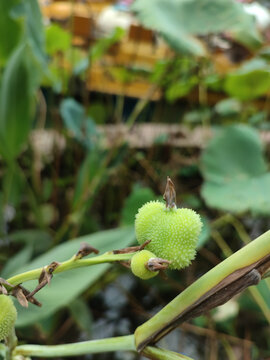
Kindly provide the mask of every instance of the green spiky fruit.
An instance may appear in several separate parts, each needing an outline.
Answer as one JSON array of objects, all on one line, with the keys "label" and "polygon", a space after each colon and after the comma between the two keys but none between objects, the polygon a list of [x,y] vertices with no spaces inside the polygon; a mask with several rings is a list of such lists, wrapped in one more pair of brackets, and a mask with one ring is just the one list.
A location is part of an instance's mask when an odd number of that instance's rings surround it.
[{"label": "green spiky fruit", "polygon": [[131,262],[131,269],[133,274],[138,277],[144,280],[150,279],[158,274],[158,271],[153,272],[147,269],[145,265],[146,265],[148,261],[152,258],[156,258],[155,254],[147,250],[142,250],[137,253],[132,257]]},{"label": "green spiky fruit", "polygon": [[152,241],[147,245],[147,249],[154,252],[159,257],[171,261],[169,268],[174,269],[180,269],[189,265],[196,255],[196,247],[202,224],[199,215],[193,210],[184,208],[180,209],[173,208],[167,209],[165,205],[159,201],[150,201],[141,207],[136,215],[135,226],[136,234],[138,242],[141,244],[148,240]]},{"label": "green spiky fruit", "polygon": [[0,295],[0,341],[4,339],[9,335],[13,328],[17,317],[17,312],[12,300],[9,296],[4,295]]}]

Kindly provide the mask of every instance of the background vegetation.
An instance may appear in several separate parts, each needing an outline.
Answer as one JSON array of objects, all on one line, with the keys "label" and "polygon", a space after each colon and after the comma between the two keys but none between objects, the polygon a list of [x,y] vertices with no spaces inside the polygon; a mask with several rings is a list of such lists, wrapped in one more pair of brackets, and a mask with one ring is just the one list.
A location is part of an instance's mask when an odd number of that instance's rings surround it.
[{"label": "background vegetation", "polygon": [[[72,46],[72,26],[66,30],[55,24],[44,27],[38,3],[34,0],[0,1],[0,213],[0,276],[7,278],[19,272],[45,265],[54,260],[62,261],[71,257],[84,239],[102,252],[135,244],[133,224],[137,209],[146,201],[159,198],[163,192],[167,175],[173,179],[178,195],[178,206],[196,209],[203,217],[204,229],[198,245],[198,256],[191,266],[183,271],[168,271],[166,281],[160,277],[144,282],[134,278],[130,271],[118,265],[103,264],[89,270],[83,269],[55,276],[51,284],[38,294],[42,309],[31,305],[26,309],[18,306],[17,336],[21,341],[43,344],[54,344],[128,334],[206,271],[268,229],[270,209],[269,130],[270,49],[266,30],[258,27],[253,17],[245,12],[241,4],[233,0],[170,1],[158,0],[135,0],[133,10],[142,25],[156,31],[171,48],[170,55],[148,68],[115,64],[108,69],[112,77],[124,86],[142,78],[147,79],[151,86],[148,97],[135,100],[124,95],[111,95],[88,91],[86,84],[88,71],[97,63],[102,63],[107,53],[125,37],[125,32],[117,28],[110,37],[99,39],[86,50]],[[180,326],[176,331],[162,340],[162,345],[197,359],[267,359],[270,355],[270,281],[265,279],[258,287],[252,287],[223,306]],[[117,354],[86,356],[87,359],[136,359],[136,354]],[[145,137],[139,142],[136,128],[149,124]],[[152,93],[159,91],[161,95],[158,101],[152,101]]]}]

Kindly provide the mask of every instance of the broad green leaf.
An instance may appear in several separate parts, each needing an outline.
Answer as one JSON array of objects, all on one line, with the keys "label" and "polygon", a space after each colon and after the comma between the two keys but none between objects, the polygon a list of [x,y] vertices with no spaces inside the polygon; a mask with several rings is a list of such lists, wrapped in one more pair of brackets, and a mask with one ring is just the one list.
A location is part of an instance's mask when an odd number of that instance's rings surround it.
[{"label": "broad green leaf", "polygon": [[22,0],[23,7],[22,7],[23,11],[21,15],[25,17],[25,38],[29,43],[34,56],[36,57],[36,61],[40,62],[39,66],[42,68],[40,70],[45,70],[41,67],[45,66],[45,56],[44,52],[45,46],[45,36],[43,28],[43,21],[41,13],[38,2],[38,0],[26,0],[28,1]]},{"label": "broad green leaf", "polygon": [[12,18],[17,19],[21,23],[22,27],[20,42],[18,43],[18,47],[23,43],[27,44],[29,54],[29,58],[27,59],[28,65],[31,69],[31,76],[29,77],[30,81],[28,82],[33,86],[34,90],[39,83],[39,82],[43,73],[47,71],[46,61],[46,57],[44,52],[45,46],[45,38],[43,28],[43,23],[41,14],[38,2],[38,0],[19,0],[18,5],[12,9]]},{"label": "broad green leaf", "polygon": [[10,277],[13,273],[15,273],[17,269],[27,264],[29,261],[32,255],[33,251],[33,246],[29,245],[28,245],[24,247],[19,251],[19,252],[14,255],[8,260],[3,269],[1,272],[1,277],[6,278]]},{"label": "broad green leaf", "polygon": [[235,71],[231,73],[227,76],[225,80],[224,87],[225,91],[230,95],[241,100],[251,100],[265,94],[269,91],[270,85],[270,66],[266,62],[262,60],[254,59]]},{"label": "broad green leaf", "polygon": [[76,298],[78,299],[74,299],[74,301],[70,303],[68,307],[71,314],[74,320],[77,324],[81,330],[85,331],[88,335],[91,335],[92,329],[92,325],[93,321],[92,317],[91,312],[85,301],[80,298]]},{"label": "broad green leaf", "polygon": [[34,253],[38,253],[38,254],[42,253],[52,246],[52,240],[51,235],[47,232],[42,230],[32,229],[24,229],[26,230],[21,230],[14,232],[9,235],[9,239],[12,243],[23,244],[26,246],[32,246],[34,250]]},{"label": "broad green leaf", "polygon": [[233,98],[228,98],[218,102],[215,106],[215,110],[219,115],[224,116],[231,116],[238,115],[241,111],[242,107],[240,102],[237,100]]},{"label": "broad green leaf", "polygon": [[63,52],[67,50],[71,47],[71,34],[67,31],[66,31],[56,24],[53,24],[46,28],[46,51],[49,55],[53,55],[58,52]]},{"label": "broad green leaf", "polygon": [[[168,42],[177,50],[188,54],[203,55],[205,52],[203,45],[194,35],[204,35],[226,31],[231,31],[238,34],[239,41],[242,38],[238,33],[244,31],[246,35],[250,33],[250,37],[255,38],[259,41],[259,36],[257,32],[253,18],[244,11],[242,4],[232,0],[159,0],[136,0],[133,5],[133,9],[137,14],[140,21],[146,26],[161,33]],[[247,44],[248,42],[244,39]]]},{"label": "broad green leaf", "polygon": [[[28,136],[33,121],[34,111],[35,94],[41,78],[41,72],[46,69],[43,49],[44,43],[42,22],[39,8],[37,0],[33,0],[25,1],[11,1],[12,7],[5,9],[9,15],[20,24],[20,37],[18,34],[14,37],[13,30],[8,31],[9,27],[6,22],[2,25],[0,19],[0,31],[1,26],[7,26],[3,33],[9,40],[9,35],[14,43],[8,52],[10,56],[3,73],[0,91],[0,150],[1,154],[7,161],[11,161],[18,156]],[[14,31],[18,31],[15,23],[14,26]],[[3,3],[10,3],[2,1],[0,6],[4,6]]]},{"label": "broad green leaf", "polygon": [[4,174],[2,178],[2,189],[5,196],[4,199],[5,203],[16,208],[21,201],[22,199],[22,193],[24,189],[24,184],[22,176],[18,172],[17,168],[13,166],[9,166],[4,173]]},{"label": "broad green leaf", "polygon": [[[100,264],[90,267],[77,269],[61,273],[54,276],[50,284],[40,291],[36,296],[42,304],[41,308],[30,304],[28,309],[24,308],[17,304],[18,315],[17,326],[25,326],[33,323],[52,314],[61,308],[67,305],[77,298],[81,293],[95,282],[111,265],[109,264]],[[60,245],[36,259],[26,266],[17,270],[18,273],[41,267],[51,263],[53,261],[63,261],[68,259],[77,252],[82,242],[86,242],[99,249],[101,254],[107,251],[125,247],[131,244],[134,240],[134,232],[132,227],[126,227],[97,233],[88,236],[84,236],[69,242]],[[37,285],[37,281],[29,281],[23,285],[28,289],[32,289]]]},{"label": "broad green leaf", "polygon": [[11,0],[7,1],[0,1],[0,65],[4,64],[7,60],[9,56],[15,48],[20,40],[22,29],[22,25],[18,19],[14,18],[12,14],[14,9],[20,2],[20,0]]},{"label": "broad green leaf", "polygon": [[27,63],[28,53],[27,45],[20,45],[12,55],[4,72],[0,92],[0,148],[1,154],[5,159],[10,160],[14,159],[20,152],[24,143],[27,139],[33,118],[32,108],[33,104],[33,94],[30,89],[30,78],[31,74]]},{"label": "broad green leaf", "polygon": [[235,212],[239,213],[249,211],[262,214],[269,214],[270,210],[270,193],[268,190],[270,186],[270,173],[266,172],[267,167],[263,155],[263,148],[258,133],[250,127],[243,125],[234,125],[226,128],[218,133],[210,142],[202,154],[201,163],[202,172],[205,180],[202,189],[202,195],[209,206],[223,210]]},{"label": "broad green leaf", "polygon": [[86,115],[85,110],[82,105],[75,100],[71,98],[65,98],[61,103],[60,108],[60,112],[66,126],[72,133],[76,139],[88,148],[92,148],[93,144],[98,136],[95,124],[91,118]]}]

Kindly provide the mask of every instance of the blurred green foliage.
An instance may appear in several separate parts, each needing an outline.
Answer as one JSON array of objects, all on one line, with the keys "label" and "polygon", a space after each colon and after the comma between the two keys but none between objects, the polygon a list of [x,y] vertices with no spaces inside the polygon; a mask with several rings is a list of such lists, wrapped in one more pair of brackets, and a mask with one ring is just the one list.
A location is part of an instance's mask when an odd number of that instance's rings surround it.
[{"label": "blurred green foliage", "polygon": [[173,48],[182,53],[197,55],[205,55],[206,51],[203,45],[194,35],[205,35],[225,31],[229,31],[241,41],[252,47],[260,45],[261,41],[259,33],[257,32],[254,20],[251,15],[246,13],[241,5],[235,1],[231,0],[202,0],[198,3],[196,0],[188,1],[177,1],[171,0],[167,1],[161,0],[151,0],[147,1],[141,0],[137,0],[134,4],[133,9],[138,15],[141,22],[146,26],[160,32]]},{"label": "blurred green foliage", "polygon": [[[65,260],[76,252],[82,239],[103,251],[129,246],[134,240],[132,226],[137,209],[145,202],[161,198],[167,174],[174,180],[178,194],[178,205],[192,207],[202,214],[204,228],[198,243],[198,260],[183,273],[168,273],[169,280],[154,279],[145,285],[133,279],[128,271],[117,267],[108,271],[110,266],[103,264],[88,271],[84,269],[55,276],[51,284],[38,295],[44,307],[24,309],[19,307],[18,327],[22,327],[22,338],[53,344],[56,331],[65,322],[74,326],[69,335],[72,341],[98,331],[99,320],[111,336],[110,323],[122,317],[121,334],[142,322],[153,311],[226,256],[269,228],[270,201],[268,191],[270,185],[268,140],[264,146],[260,136],[260,130],[269,131],[269,50],[252,17],[245,12],[241,3],[231,0],[190,0],[136,0],[133,7],[140,23],[160,33],[174,51],[168,58],[158,61],[153,68],[137,65],[134,58],[127,67],[117,63],[106,67],[106,74],[123,85],[123,95],[117,96],[95,94],[86,90],[88,72],[94,64],[103,64],[105,55],[127,34],[118,28],[108,37],[99,39],[86,50],[72,46],[72,32],[54,23],[44,27],[37,0],[0,0],[0,214],[0,275],[5,278],[21,271],[44,265],[53,260]],[[246,336],[253,341],[251,348],[255,360],[269,356],[269,282],[263,281],[255,292],[245,292],[237,302],[239,307],[229,317],[211,314],[195,320],[196,326],[232,335],[240,340]],[[115,141],[105,137],[104,128],[125,127],[127,119],[140,123],[145,121],[152,126],[177,124],[190,131],[192,141],[178,147],[171,146],[175,139],[189,140],[189,136],[181,130],[173,136],[165,132],[157,136],[152,145],[133,146],[121,132]],[[147,99],[135,100],[125,96],[124,88],[137,79],[146,80],[164,96],[157,103]],[[227,45],[222,50],[211,42],[215,36]],[[225,63],[221,72],[216,61],[221,52]],[[55,342],[62,341],[68,331],[63,328]],[[230,353],[234,345],[219,343]],[[211,140],[199,135],[210,132]],[[121,279],[119,287],[114,281],[119,275]],[[111,313],[104,304],[110,302]],[[131,314],[134,308],[138,309],[135,317]],[[26,326],[37,322],[37,327]]]},{"label": "blurred green foliage", "polygon": [[258,214],[264,214],[266,215],[270,213],[270,200],[268,190],[270,183],[270,175],[267,171],[267,165],[263,155],[263,150],[260,138],[256,131],[251,128],[244,125],[233,125],[220,131],[209,144],[202,155],[202,171],[205,181],[202,190],[202,194],[208,205],[220,209],[237,213],[242,213],[248,211]]}]

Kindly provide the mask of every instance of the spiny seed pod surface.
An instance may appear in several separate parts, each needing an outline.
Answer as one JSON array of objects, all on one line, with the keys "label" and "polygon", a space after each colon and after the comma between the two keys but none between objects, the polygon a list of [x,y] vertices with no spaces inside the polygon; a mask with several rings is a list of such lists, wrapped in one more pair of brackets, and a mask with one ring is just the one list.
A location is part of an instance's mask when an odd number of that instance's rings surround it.
[{"label": "spiny seed pod surface", "polygon": [[136,234],[138,242],[141,244],[148,240],[152,241],[147,245],[147,249],[154,252],[157,256],[171,261],[169,268],[174,269],[180,269],[188,266],[195,257],[196,253],[196,247],[202,224],[199,215],[193,210],[184,208],[180,209],[167,209],[165,205],[158,201],[151,201],[142,206],[139,210],[136,216],[135,225]]},{"label": "spiny seed pod surface", "polygon": [[152,258],[156,258],[155,254],[147,250],[142,250],[137,253],[132,257],[131,262],[131,269],[133,274],[138,277],[144,280],[150,279],[158,274],[158,271],[153,272],[147,269],[145,265],[146,265],[148,261]]},{"label": "spiny seed pod surface", "polygon": [[4,295],[0,295],[0,341],[3,340],[9,335],[13,328],[17,317],[17,312],[12,300],[9,296]]}]

